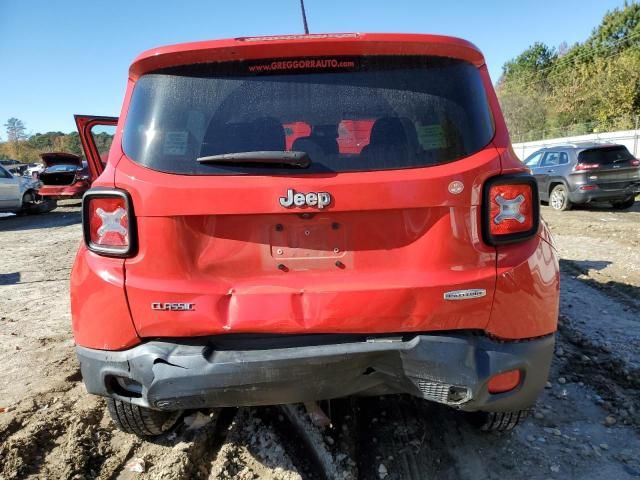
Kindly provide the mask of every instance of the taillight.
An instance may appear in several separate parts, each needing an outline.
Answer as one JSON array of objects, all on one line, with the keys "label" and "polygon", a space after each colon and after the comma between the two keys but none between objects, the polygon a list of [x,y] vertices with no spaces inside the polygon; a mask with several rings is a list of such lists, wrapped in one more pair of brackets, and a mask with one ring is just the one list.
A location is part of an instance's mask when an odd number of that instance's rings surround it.
[{"label": "taillight", "polygon": [[631,165],[634,166],[640,166],[640,160],[638,159],[632,159],[630,162]]},{"label": "taillight", "polygon": [[135,253],[136,241],[135,220],[130,199],[127,193],[121,190],[105,189],[91,189],[84,194],[83,201],[83,229],[85,243],[90,250],[102,255],[121,257],[131,256]]},{"label": "taillight", "polygon": [[534,178],[529,175],[506,175],[508,176],[493,177],[486,182],[484,189],[483,222],[483,230],[485,241],[489,244],[494,245],[510,243],[526,240],[537,233],[539,225],[539,201],[537,185]]},{"label": "taillight", "polygon": [[577,163],[574,168],[574,171],[587,171],[596,169],[600,168],[600,164],[594,163]]}]

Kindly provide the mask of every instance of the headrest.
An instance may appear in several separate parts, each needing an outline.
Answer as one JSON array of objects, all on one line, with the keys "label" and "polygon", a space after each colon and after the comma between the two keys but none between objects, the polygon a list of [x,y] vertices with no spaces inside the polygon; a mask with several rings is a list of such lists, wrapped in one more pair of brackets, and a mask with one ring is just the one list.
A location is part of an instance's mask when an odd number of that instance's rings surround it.
[{"label": "headrest", "polygon": [[414,136],[417,142],[417,135],[414,124],[407,119],[396,117],[383,117],[375,121],[372,128],[370,136],[370,145],[401,145],[408,146],[414,144]]},{"label": "headrest", "polygon": [[201,156],[248,151],[284,151],[286,147],[285,132],[283,126],[277,119],[267,117],[248,122],[221,124],[212,122],[209,126],[203,141]]},{"label": "headrest", "polygon": [[316,137],[321,137],[334,139],[338,138],[338,129],[337,125],[314,125],[312,131],[311,136]]}]

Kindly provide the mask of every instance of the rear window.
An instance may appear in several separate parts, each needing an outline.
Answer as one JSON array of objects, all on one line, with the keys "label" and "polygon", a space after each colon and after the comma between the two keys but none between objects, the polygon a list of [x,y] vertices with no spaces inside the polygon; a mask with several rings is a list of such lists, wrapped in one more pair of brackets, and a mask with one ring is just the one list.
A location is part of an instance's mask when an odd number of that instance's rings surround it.
[{"label": "rear window", "polygon": [[629,160],[634,158],[625,146],[613,146],[609,147],[601,147],[585,150],[579,153],[578,158],[579,162],[586,163],[611,164],[616,162]]},{"label": "rear window", "polygon": [[[123,137],[123,151],[131,159],[150,168],[171,173],[208,175],[340,172],[394,169],[429,166],[453,161],[477,152],[489,143],[493,135],[493,123],[479,70],[465,61],[433,57],[376,57],[343,59],[264,60],[192,65],[158,71],[141,77],[137,82],[131,99]],[[223,154],[255,151],[305,151],[311,159],[311,165],[304,170],[283,166],[201,164],[196,161],[199,157]]]}]

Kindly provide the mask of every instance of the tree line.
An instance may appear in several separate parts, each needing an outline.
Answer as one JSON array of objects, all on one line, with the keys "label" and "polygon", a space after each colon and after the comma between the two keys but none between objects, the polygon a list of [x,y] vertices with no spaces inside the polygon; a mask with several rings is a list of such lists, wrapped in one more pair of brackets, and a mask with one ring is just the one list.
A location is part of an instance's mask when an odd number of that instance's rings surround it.
[{"label": "tree line", "polygon": [[75,131],[67,134],[57,131],[27,135],[25,124],[19,119],[12,117],[4,125],[6,132],[6,141],[0,143],[0,159],[13,159],[28,163],[38,162],[40,159],[39,154],[47,152],[67,152],[82,156],[83,154],[79,134]]},{"label": "tree line", "polygon": [[539,42],[531,46],[518,56],[504,65],[502,76],[497,82],[496,89],[513,141],[525,141],[558,136],[573,135],[601,131],[637,128],[637,116],[640,112],[640,6],[637,2],[629,3],[625,2],[624,7],[607,12],[601,22],[584,42],[569,46],[565,43],[555,48]]},{"label": "tree line", "polygon": [[[27,134],[24,122],[12,116],[4,125],[6,133],[6,141],[0,143],[0,159],[13,159],[28,163],[40,162],[40,154],[47,152],[68,152],[84,157],[81,141],[78,132],[65,133],[58,131],[52,131],[44,133]],[[108,151],[113,136],[102,132],[94,135],[97,148],[100,152]]]}]

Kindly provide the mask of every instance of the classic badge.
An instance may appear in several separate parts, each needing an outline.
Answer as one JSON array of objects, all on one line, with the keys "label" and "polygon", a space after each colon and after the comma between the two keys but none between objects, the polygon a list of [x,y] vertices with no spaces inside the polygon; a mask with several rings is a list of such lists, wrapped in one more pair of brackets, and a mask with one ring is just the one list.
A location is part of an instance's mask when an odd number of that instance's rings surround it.
[{"label": "classic badge", "polygon": [[151,310],[169,311],[191,311],[195,310],[195,304],[191,303],[168,303],[155,302],[151,303]]}]

